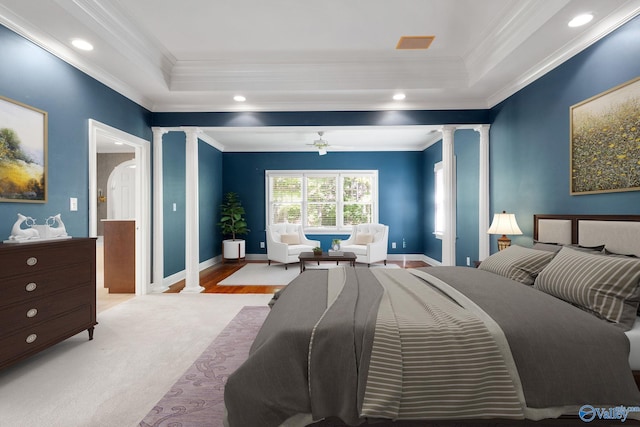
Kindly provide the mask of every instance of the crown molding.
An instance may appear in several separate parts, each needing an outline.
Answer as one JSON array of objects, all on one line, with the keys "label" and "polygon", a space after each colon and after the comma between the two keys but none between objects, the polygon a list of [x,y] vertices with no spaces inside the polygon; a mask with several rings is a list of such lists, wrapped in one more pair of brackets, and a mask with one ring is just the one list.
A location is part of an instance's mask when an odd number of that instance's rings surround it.
[{"label": "crown molding", "polygon": [[125,12],[112,0],[54,0],[59,6],[88,26],[102,37],[108,44],[144,70],[149,75],[162,80],[167,87],[171,72],[176,60],[174,56],[159,42],[139,29],[135,23],[129,20]]},{"label": "crown molding", "polygon": [[498,91],[488,97],[486,108],[491,108],[557,67],[585,49],[603,38],[624,24],[640,14],[640,7],[636,1],[630,1],[620,7],[581,36],[572,40],[540,62],[512,81],[505,85]]},{"label": "crown molding", "polygon": [[99,81],[115,91],[128,98],[134,102],[150,110],[153,104],[153,101],[121,80],[116,78],[110,73],[99,67],[86,61],[84,58],[75,51],[51,36],[25,21],[4,6],[0,4],[0,23],[37,46]]}]

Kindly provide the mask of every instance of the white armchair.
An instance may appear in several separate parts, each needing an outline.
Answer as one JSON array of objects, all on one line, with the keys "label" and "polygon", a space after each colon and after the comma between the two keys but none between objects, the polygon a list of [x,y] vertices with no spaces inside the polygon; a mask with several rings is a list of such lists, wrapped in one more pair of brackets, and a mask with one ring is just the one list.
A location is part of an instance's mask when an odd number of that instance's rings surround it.
[{"label": "white armchair", "polygon": [[287,269],[287,264],[292,263],[299,262],[298,255],[302,252],[310,252],[315,247],[320,246],[320,241],[310,240],[303,234],[302,225],[285,223],[281,223],[268,226],[266,236],[268,262],[269,266],[273,260],[285,264],[285,269]]},{"label": "white armchair", "polygon": [[353,252],[356,256],[356,262],[367,263],[370,267],[370,264],[381,261],[386,265],[388,242],[388,234],[389,226],[382,224],[367,223],[353,226],[353,231],[349,238],[341,242],[341,250],[345,252]]}]

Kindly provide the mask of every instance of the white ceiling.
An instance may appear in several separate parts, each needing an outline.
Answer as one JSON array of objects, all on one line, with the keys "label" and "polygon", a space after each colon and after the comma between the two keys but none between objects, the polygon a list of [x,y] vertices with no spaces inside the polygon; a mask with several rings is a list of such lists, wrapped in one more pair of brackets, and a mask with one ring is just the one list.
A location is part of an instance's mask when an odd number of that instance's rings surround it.
[{"label": "white ceiling", "polygon": [[[485,109],[493,106],[640,13],[640,0],[269,0],[1,0],[0,22],[153,112],[240,111],[333,111]],[[238,132],[203,131],[224,149],[251,150],[258,147],[293,149],[317,139],[316,131],[322,130],[330,144],[357,147],[376,143],[371,132],[358,139],[352,134],[347,144],[341,138],[345,130],[312,128],[254,132],[250,141]],[[402,36],[435,35],[435,39],[428,50],[395,50],[395,46]],[[406,135],[397,135],[398,146],[410,144],[415,148],[428,143],[430,129],[405,129]],[[582,12],[594,13],[594,20],[582,28],[568,28],[567,21]],[[70,43],[73,38],[84,38],[96,47],[92,52],[77,51]],[[393,101],[390,97],[399,90],[407,94],[404,101]],[[238,103],[231,98],[238,93],[247,97],[246,102]],[[389,138],[380,143],[388,150]],[[423,138],[416,143],[416,131]]]}]

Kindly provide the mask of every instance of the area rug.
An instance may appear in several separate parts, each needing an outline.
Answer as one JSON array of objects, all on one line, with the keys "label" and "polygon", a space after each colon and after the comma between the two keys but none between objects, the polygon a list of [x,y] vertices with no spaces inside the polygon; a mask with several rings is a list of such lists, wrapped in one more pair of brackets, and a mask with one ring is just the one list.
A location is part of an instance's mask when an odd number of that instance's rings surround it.
[{"label": "area rug", "polygon": [[[299,263],[289,264],[286,270],[283,264],[253,263],[248,263],[240,269],[217,284],[219,285],[232,286],[238,286],[242,285],[246,286],[255,285],[271,286],[286,285],[299,275],[300,271]],[[338,266],[345,266],[349,264],[343,262],[337,265],[333,261],[317,263],[307,262],[305,268],[308,269],[325,269],[334,268]],[[372,264],[370,268],[399,268],[398,264]],[[367,268],[366,264],[358,264],[357,268]]]},{"label": "area rug", "polygon": [[286,271],[283,264],[251,263],[248,263],[237,271],[217,284],[226,286],[245,285],[263,285],[267,286],[286,285],[292,280],[299,275],[300,269],[298,264],[289,265]]},{"label": "area rug", "polygon": [[224,403],[224,386],[229,375],[247,359],[250,347],[269,311],[269,307],[256,307],[246,306],[238,313],[194,363],[155,406],[139,424],[140,427],[223,427]]}]

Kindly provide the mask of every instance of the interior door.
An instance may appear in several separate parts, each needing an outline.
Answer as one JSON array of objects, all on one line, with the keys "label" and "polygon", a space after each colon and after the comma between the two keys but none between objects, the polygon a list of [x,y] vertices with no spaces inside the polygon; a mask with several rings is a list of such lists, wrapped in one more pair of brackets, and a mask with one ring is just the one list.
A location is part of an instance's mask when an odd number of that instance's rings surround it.
[{"label": "interior door", "polygon": [[136,206],[136,176],[135,172],[136,160],[134,159],[122,163],[114,168],[108,179],[108,195],[107,199],[108,207],[108,219],[136,219],[136,214],[135,210]]}]

